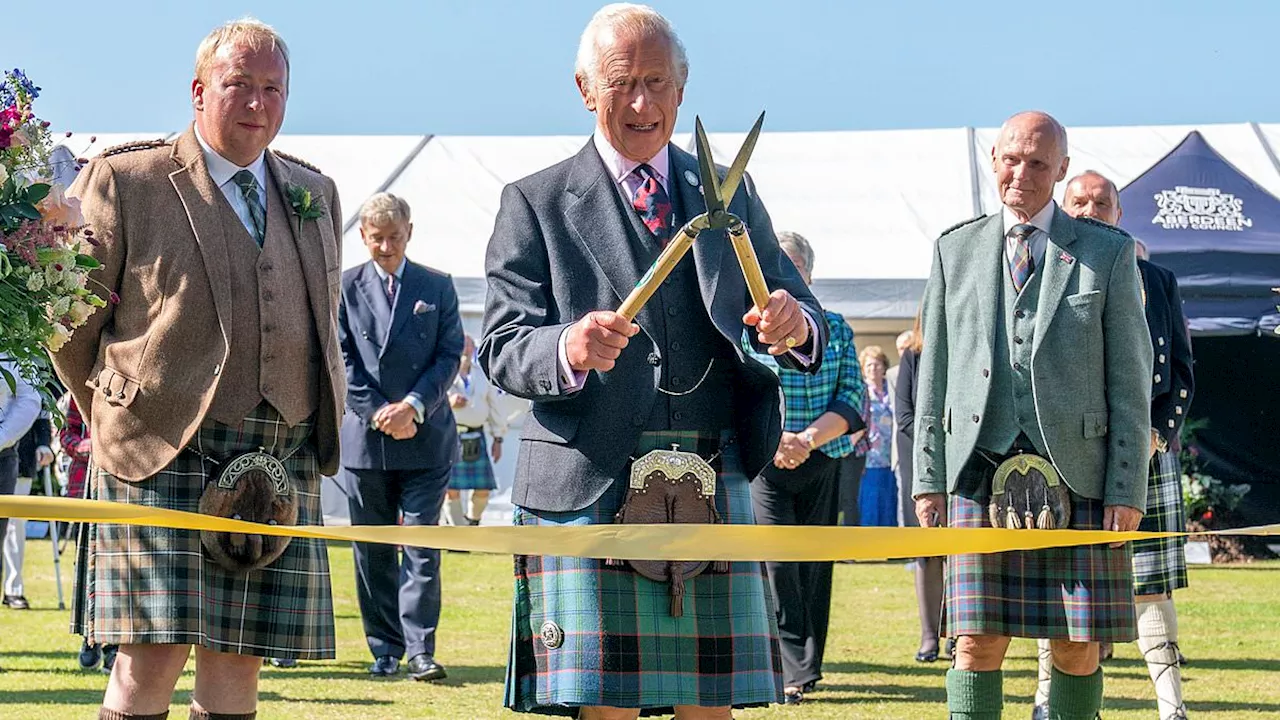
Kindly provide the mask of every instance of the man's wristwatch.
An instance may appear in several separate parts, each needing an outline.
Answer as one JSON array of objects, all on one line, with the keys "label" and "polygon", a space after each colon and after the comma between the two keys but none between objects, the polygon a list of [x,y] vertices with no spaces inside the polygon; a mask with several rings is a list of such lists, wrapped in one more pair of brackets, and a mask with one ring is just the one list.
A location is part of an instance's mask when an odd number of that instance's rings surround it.
[{"label": "man's wristwatch", "polygon": [[806,429],[798,436],[804,439],[808,447],[811,451],[817,449],[816,434],[816,430],[811,427]]}]

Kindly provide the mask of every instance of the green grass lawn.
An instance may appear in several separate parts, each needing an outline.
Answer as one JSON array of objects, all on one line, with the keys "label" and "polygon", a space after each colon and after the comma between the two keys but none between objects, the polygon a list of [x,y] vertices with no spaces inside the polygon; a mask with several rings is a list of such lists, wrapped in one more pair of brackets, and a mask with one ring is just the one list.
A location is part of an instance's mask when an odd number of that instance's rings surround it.
[{"label": "green grass lawn", "polygon": [[[365,675],[368,658],[356,604],[349,547],[335,544],[332,548],[339,657],[333,662],[306,662],[294,670],[263,670],[260,719],[343,718],[516,718],[500,708],[509,624],[510,562],[507,557],[445,554],[445,605],[437,657],[448,669],[450,678],[439,684],[420,684],[404,679],[374,680]],[[748,720],[763,718],[945,718],[944,662],[921,666],[912,660],[918,634],[911,577],[899,564],[837,565],[833,619],[825,682],[802,706],[743,712],[737,715]],[[1193,664],[1184,671],[1186,693],[1193,719],[1231,720],[1280,718],[1280,561],[1247,566],[1191,569],[1192,588],[1178,595],[1183,649]],[[28,544],[27,585],[34,608],[26,612],[0,610],[0,718],[94,718],[106,680],[104,675],[79,671],[74,657],[80,641],[67,633],[67,613],[57,610],[48,542]],[[1154,693],[1134,646],[1117,647],[1117,658],[1107,665],[1107,720],[1155,719]],[[1015,640],[1006,669],[1006,718],[1028,718],[1035,684],[1034,642]],[[193,677],[189,671],[180,681],[171,718],[185,718]],[[69,597],[70,564],[62,569]]]}]

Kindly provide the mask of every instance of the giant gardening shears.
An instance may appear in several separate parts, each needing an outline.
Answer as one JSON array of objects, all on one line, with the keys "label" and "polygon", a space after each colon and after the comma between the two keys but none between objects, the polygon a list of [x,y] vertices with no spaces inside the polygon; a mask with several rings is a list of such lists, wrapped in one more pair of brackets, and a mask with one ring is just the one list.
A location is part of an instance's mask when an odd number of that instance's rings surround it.
[{"label": "giant gardening shears", "polygon": [[726,230],[736,254],[753,301],[757,309],[762,311],[769,302],[769,291],[745,225],[742,220],[726,210],[738,188],[759,135],[764,117],[763,111],[749,133],[722,181],[716,171],[707,137],[700,119],[696,119],[695,133],[702,194],[706,205],[706,211],[691,219],[678,231],[616,312],[630,321],[635,317],[665,279],[678,264],[701,232],[708,230]]}]

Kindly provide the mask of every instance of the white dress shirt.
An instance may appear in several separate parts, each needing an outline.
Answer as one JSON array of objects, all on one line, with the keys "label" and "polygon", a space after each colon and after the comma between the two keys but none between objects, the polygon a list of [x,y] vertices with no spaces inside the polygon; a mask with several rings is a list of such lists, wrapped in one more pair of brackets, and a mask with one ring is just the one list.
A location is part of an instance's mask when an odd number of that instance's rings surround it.
[{"label": "white dress shirt", "polygon": [[[1035,230],[1029,238],[1030,249],[1035,271],[1038,273],[1043,264],[1048,241],[1050,237],[1049,233],[1056,207],[1056,202],[1051,200],[1025,223],[1034,226]],[[1009,233],[1015,225],[1023,224],[1008,207],[1002,207],[1002,213],[1005,236],[1005,255],[1007,263],[1012,263],[1016,250],[1017,243]]]},{"label": "white dress shirt", "polygon": [[207,168],[214,183],[222,192],[252,238],[257,235],[248,205],[239,186],[232,178],[242,170],[249,170],[256,179],[258,196],[265,215],[267,205],[265,152],[247,167],[241,167],[223,157],[211,148],[201,136],[197,128],[196,136],[203,152]]}]

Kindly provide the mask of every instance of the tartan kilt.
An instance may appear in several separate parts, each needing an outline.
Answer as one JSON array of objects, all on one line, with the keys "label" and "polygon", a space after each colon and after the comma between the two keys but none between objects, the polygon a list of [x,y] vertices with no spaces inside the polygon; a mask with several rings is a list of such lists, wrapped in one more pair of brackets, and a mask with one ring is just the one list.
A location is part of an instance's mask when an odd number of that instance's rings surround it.
[{"label": "tartan kilt", "polygon": [[[950,556],[947,561],[942,631],[945,636],[982,635],[1059,639],[1081,642],[1128,642],[1137,638],[1129,546],[1114,549],[1105,544],[1039,550]],[[948,498],[948,526],[959,528],[991,527],[987,506],[995,466],[976,453],[962,471],[958,487],[967,489]],[[1102,530],[1104,503],[1072,494],[1072,529]]]},{"label": "tartan kilt", "polygon": [[488,441],[483,432],[480,432],[480,457],[473,461],[458,461],[453,466],[448,486],[448,490],[497,490],[497,484],[489,454],[489,448]]},{"label": "tartan kilt", "polygon": [[[230,573],[205,555],[198,531],[106,524],[88,524],[83,534],[77,570],[76,609],[72,631],[100,644],[190,644],[233,654],[300,659],[333,659],[335,652],[333,613],[326,544],[319,539],[293,538],[282,556],[265,568],[245,573]],[[90,467],[90,489],[93,499],[196,512],[205,484],[215,478],[220,466],[203,456],[221,459],[261,448],[283,460],[295,482],[299,525],[323,525],[320,494],[321,478],[311,435],[314,424],[309,420],[289,428],[277,412],[264,401],[237,428],[206,420],[187,449],[157,474],[138,483],[122,480],[97,467]]]},{"label": "tartan kilt", "polygon": [[[603,560],[544,556],[516,556],[512,646],[506,676],[505,707],[521,712],[575,716],[580,705],[642,709],[642,715],[671,714],[673,705],[756,707],[782,701],[782,667],[774,609],[761,562],[734,562],[726,574],[709,569],[685,584],[684,617],[671,617],[669,585],[644,578],[625,565],[607,566]],[[742,471],[736,446],[725,446],[716,491],[716,507],[725,523],[754,524],[748,480]],[[576,512],[545,512],[516,507],[514,525],[553,526],[610,524],[625,498],[626,484],[620,480],[595,504]],[[700,442],[696,433],[652,432],[643,434],[635,456],[676,443],[688,448]],[[544,623],[554,623],[563,631],[563,644],[549,649],[540,638]]]},{"label": "tartan kilt", "polygon": [[[1184,547],[1187,539],[1183,537],[1159,538],[1132,542],[1134,587],[1135,595],[1165,594],[1189,586]],[[1149,465],[1147,509],[1139,527],[1140,531],[1159,532],[1186,532],[1186,519],[1181,488],[1181,469],[1177,453],[1171,450],[1156,453]]]}]

